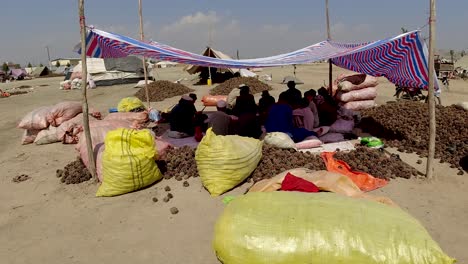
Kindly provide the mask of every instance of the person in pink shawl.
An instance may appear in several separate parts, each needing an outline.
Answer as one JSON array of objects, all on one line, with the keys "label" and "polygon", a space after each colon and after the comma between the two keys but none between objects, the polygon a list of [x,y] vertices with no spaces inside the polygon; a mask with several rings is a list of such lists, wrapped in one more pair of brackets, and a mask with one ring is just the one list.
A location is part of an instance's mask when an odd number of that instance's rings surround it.
[{"label": "person in pink shawl", "polygon": [[294,110],[293,109],[293,113],[294,125],[299,128],[304,128],[310,131],[314,131],[314,114],[309,106],[309,101],[305,98],[304,97],[301,101],[300,107]]}]

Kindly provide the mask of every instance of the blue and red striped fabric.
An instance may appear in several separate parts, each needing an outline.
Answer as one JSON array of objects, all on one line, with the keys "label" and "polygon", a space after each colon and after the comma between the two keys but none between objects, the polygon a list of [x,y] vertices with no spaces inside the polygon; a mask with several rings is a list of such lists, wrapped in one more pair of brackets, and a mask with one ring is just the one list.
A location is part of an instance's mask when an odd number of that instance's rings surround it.
[{"label": "blue and red striped fabric", "polygon": [[[87,56],[101,58],[112,58],[125,57],[129,55],[142,56],[159,60],[195,65],[219,68],[248,68],[271,67],[298,64],[304,64],[322,60],[331,59],[335,65],[354,71],[374,76],[384,76],[392,82],[401,86],[427,88],[428,84],[428,58],[426,45],[422,40],[418,31],[414,31],[391,38],[367,43],[340,43],[332,41],[325,41],[288,53],[264,58],[236,60],[212,58],[185,51],[157,42],[144,42],[121,35],[107,32],[92,28],[87,34]],[[436,88],[438,91],[438,85],[436,81]]]}]

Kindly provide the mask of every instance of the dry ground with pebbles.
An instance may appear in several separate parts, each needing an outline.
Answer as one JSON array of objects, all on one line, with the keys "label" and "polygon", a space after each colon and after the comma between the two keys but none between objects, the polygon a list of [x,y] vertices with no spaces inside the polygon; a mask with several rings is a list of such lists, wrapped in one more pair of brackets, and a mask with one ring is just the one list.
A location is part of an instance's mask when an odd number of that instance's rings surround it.
[{"label": "dry ground with pebbles", "polygon": [[[48,78],[0,85],[0,89],[13,88],[22,85],[29,85],[36,88],[31,93],[0,99],[0,166],[2,170],[0,177],[0,258],[3,263],[110,263],[219,263],[212,248],[213,226],[223,209],[222,197],[212,198],[201,185],[199,177],[178,181],[174,177],[140,191],[112,198],[95,198],[97,186],[90,181],[84,183],[64,185],[56,177],[56,170],[75,160],[76,153],[72,145],[53,144],[40,146],[32,145],[20,146],[21,130],[14,128],[20,118],[30,111],[40,106],[54,104],[63,100],[80,100],[80,91],[62,91],[58,89],[61,78]],[[435,170],[436,179],[431,181],[414,177],[407,179],[400,178],[392,179],[388,185],[371,193],[376,195],[387,196],[423,223],[433,237],[449,255],[458,259],[459,263],[468,263],[468,220],[467,174],[459,176],[456,168],[450,168],[450,164],[437,162]],[[138,90],[129,85],[103,87],[89,91],[90,106],[105,113],[110,107],[116,107],[122,97],[132,96]],[[314,64],[297,67],[297,77],[306,83],[298,88],[304,91],[313,88],[319,88],[327,78],[327,64]],[[193,86],[192,78],[178,67],[158,70],[160,79],[174,81],[181,78],[188,78],[181,83],[193,89],[199,98],[210,93],[207,86]],[[443,104],[449,104],[468,100],[468,82],[453,80],[449,91],[443,94]],[[281,83],[283,76],[292,75],[293,67],[265,69],[261,74],[272,74],[274,81],[267,83],[273,87],[271,94],[276,97],[286,88]],[[400,153],[394,148],[389,148],[390,152],[399,154],[402,160],[419,171],[424,172],[425,161],[415,153]],[[379,95],[376,101],[380,104],[393,99],[394,86],[383,78],[378,88]],[[180,99],[176,96],[151,105],[158,109],[167,109]],[[241,195],[253,182],[244,184],[225,195]],[[16,183],[11,179],[22,174],[30,176],[28,180]],[[170,185],[172,197],[166,204],[163,199],[169,195],[163,188]],[[170,213],[173,207],[177,208],[178,214]],[[335,76],[344,71],[335,68]],[[197,102],[197,109],[202,109],[201,103]],[[185,180],[190,187],[184,187]]]}]

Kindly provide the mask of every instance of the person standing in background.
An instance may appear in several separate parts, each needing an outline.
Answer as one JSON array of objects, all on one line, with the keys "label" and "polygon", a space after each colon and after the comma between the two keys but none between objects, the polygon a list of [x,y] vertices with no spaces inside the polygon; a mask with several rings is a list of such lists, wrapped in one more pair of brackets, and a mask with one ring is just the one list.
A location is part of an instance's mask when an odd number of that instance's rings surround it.
[{"label": "person standing in background", "polygon": [[288,98],[288,102],[293,108],[293,109],[297,108],[300,104],[301,98],[302,98],[302,94],[301,91],[296,88],[296,84],[295,81],[288,81],[287,86],[288,88],[289,89],[284,92]]}]

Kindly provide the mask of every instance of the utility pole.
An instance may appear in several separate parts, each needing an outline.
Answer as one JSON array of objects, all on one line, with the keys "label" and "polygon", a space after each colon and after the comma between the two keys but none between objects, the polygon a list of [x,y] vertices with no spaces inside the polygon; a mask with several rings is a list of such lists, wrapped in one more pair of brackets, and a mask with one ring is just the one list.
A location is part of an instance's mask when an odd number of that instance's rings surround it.
[{"label": "utility pole", "polygon": [[[330,41],[331,39],[330,25],[329,12],[329,2],[330,1],[326,0],[326,15],[327,33],[327,41]],[[329,94],[332,95],[332,61],[333,60],[329,59]]]},{"label": "utility pole", "polygon": [[429,30],[429,47],[428,74],[429,78],[428,91],[429,128],[429,139],[428,154],[426,172],[426,177],[429,179],[433,179],[434,177],[433,165],[434,161],[436,137],[436,120],[434,92],[435,77],[434,74],[434,62],[435,40],[435,32],[436,10],[436,5],[435,0],[430,0],[430,7]]},{"label": "utility pole", "polygon": [[49,68],[51,71],[52,64],[51,66],[51,61],[50,57],[49,48],[50,47],[46,46],[46,49],[48,57],[48,62]]},{"label": "utility pole", "polygon": [[[145,82],[145,92],[147,104],[147,107],[150,108],[150,104],[148,86],[148,78],[147,74],[146,61],[144,56],[143,55],[142,60],[143,67]],[[139,0],[139,17],[140,31],[140,35],[141,41],[144,41],[143,20],[142,13],[142,2],[143,1]]]}]

